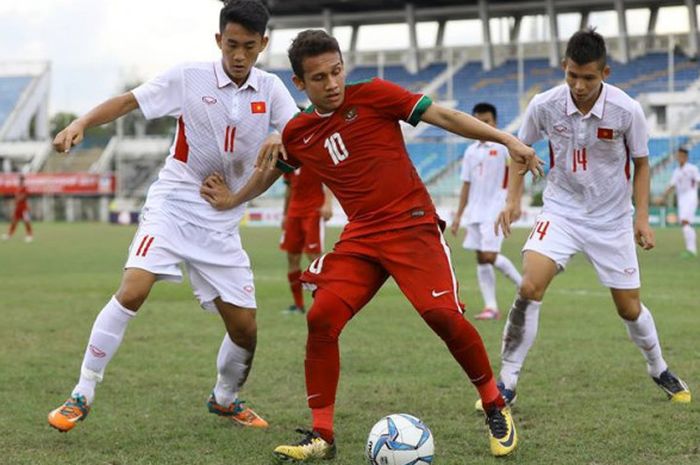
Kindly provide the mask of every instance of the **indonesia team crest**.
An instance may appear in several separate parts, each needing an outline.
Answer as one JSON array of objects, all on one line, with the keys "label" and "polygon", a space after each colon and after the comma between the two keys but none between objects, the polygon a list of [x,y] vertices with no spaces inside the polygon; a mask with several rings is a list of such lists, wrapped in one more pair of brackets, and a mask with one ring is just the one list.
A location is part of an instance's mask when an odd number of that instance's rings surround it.
[{"label": "indonesia team crest", "polygon": [[358,114],[357,107],[353,106],[344,111],[343,116],[346,122],[351,122],[355,120],[358,116]]}]

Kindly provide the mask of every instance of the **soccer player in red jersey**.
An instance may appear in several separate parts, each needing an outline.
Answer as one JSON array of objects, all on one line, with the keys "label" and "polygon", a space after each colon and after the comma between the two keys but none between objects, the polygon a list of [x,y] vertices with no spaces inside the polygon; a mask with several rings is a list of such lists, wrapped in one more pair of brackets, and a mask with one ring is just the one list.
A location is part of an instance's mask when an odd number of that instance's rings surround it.
[{"label": "soccer player in red jersey", "polygon": [[284,165],[312,170],[332,192],[350,220],[332,251],[313,261],[301,280],[316,287],[313,304],[307,315],[308,334],[305,365],[308,404],[312,413],[312,431],[300,430],[304,436],[298,443],[278,446],[273,453],[279,460],[301,462],[334,457],[336,450],[333,428],[334,405],[340,370],[338,338],[346,323],[357,314],[391,276],[431,329],[443,339],[449,350],[477,389],[484,403],[492,453],[497,456],[510,454],[517,445],[516,430],[509,410],[499,393],[483,343],[476,329],[464,319],[448,247],[443,236],[444,223],[438,217],[430,197],[408,156],[399,124],[400,119],[413,124],[424,121],[465,137],[498,142],[508,147],[511,156],[534,172],[541,172],[540,163],[533,151],[511,135],[491,127],[466,114],[433,104],[427,96],[412,93],[387,81],[376,79],[346,86],[343,60],[337,41],[322,30],[306,30],[295,38],[288,52],[297,88],[306,92],[313,105],[288,122],[283,132],[286,163],[276,160],[274,156],[258,159],[258,174],[242,189],[233,194],[216,176],[207,177],[200,190],[202,195],[217,209],[231,208],[263,192],[279,176]]},{"label": "soccer player in red jersey", "polygon": [[282,238],[280,242],[280,248],[287,252],[288,270],[288,279],[294,302],[285,312],[290,313],[305,313],[305,309],[301,278],[301,261],[302,253],[306,254],[310,263],[319,257],[323,249],[324,235],[324,224],[332,215],[332,199],[329,192],[323,185],[318,177],[312,171],[300,168],[283,176],[287,187],[285,196]]},{"label": "soccer player in red jersey", "polygon": [[33,235],[30,216],[30,209],[28,203],[28,191],[25,182],[24,176],[20,174],[19,177],[19,184],[15,194],[15,207],[11,223],[8,232],[2,236],[2,240],[8,240],[14,233],[17,225],[19,221],[23,221],[26,229],[25,242],[31,242],[33,239]]}]

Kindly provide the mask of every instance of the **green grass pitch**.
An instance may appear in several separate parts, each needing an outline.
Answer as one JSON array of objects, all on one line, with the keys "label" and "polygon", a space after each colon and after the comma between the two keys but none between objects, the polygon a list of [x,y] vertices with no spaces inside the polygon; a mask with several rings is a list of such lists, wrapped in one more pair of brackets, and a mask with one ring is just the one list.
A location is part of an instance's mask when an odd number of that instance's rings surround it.
[{"label": "green grass pitch", "polygon": [[[303,362],[306,330],[303,318],[280,313],[290,302],[286,280],[286,260],[278,248],[278,228],[243,228],[244,245],[254,263],[259,307],[258,349],[252,374],[242,396],[272,424],[268,431],[244,430],[206,412],[205,402],[215,379],[215,358],[224,328],[217,317],[200,311],[187,284],[160,283],[129,327],[122,346],[108,369],[89,418],[68,434],[60,434],[46,424],[46,414],[66,398],[75,383],[87,338],[95,316],[118,285],[133,228],[100,224],[36,224],[35,243],[25,244],[19,236],[0,244],[0,386],[3,432],[0,438],[0,464],[92,464],[109,465],[164,464],[251,465],[272,463],[272,448],[295,437],[294,428],[310,424],[305,401]],[[700,464],[700,399],[689,405],[670,404],[646,374],[642,356],[628,338],[605,289],[600,286],[588,262],[579,256],[555,279],[542,308],[539,334],[521,378],[516,416],[521,442],[514,456],[498,460],[490,457],[483,419],[472,410],[476,393],[437,337],[430,332],[392,282],[348,326],[341,339],[342,369],[336,410],[339,465],[361,465],[366,437],[373,423],[388,413],[408,412],[421,418],[432,428],[436,445],[436,465],[458,465],[502,463],[543,465],[664,464]],[[643,275],[643,299],[655,316],[666,360],[700,395],[700,260],[681,260],[682,241],[679,229],[657,230],[657,250],[640,253]],[[473,257],[452,240],[454,261],[470,316],[481,308]],[[503,320],[476,324],[497,367]],[[515,288],[499,276],[498,298],[502,310],[508,310]],[[519,265],[518,252],[527,231],[519,230],[503,251]],[[327,245],[339,232],[331,230]]]}]

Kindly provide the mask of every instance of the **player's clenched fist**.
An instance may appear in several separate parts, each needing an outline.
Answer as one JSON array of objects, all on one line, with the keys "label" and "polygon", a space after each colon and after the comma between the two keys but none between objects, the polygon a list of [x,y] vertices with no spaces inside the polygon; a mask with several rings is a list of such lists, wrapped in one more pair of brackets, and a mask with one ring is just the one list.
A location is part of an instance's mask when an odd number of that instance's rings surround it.
[{"label": "player's clenched fist", "polygon": [[56,135],[53,142],[54,149],[58,152],[64,153],[68,153],[71,147],[80,143],[84,137],[84,126],[77,121],[74,121]]}]

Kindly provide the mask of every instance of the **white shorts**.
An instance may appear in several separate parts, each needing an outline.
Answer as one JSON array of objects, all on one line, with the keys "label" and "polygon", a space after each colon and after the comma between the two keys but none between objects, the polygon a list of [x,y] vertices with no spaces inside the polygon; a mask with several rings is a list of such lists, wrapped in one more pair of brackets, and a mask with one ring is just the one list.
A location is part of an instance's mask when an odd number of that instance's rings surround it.
[{"label": "white shorts", "polygon": [[146,270],[156,275],[158,280],[164,280],[181,282],[183,277],[180,265],[185,264],[193,291],[203,309],[217,313],[213,300],[217,297],[228,303],[245,308],[256,308],[254,281],[249,259],[242,247],[238,231],[232,234],[214,231],[183,221],[175,219],[163,213],[156,214],[144,210],[139,227],[129,248],[129,253],[125,268],[137,268]]},{"label": "white shorts", "polygon": [[466,225],[466,236],[463,243],[463,247],[466,249],[475,250],[485,252],[500,252],[504,234],[500,233],[497,236],[494,231],[494,223],[471,223]]},{"label": "white shorts", "polygon": [[600,281],[606,287],[616,289],[636,289],[640,287],[640,275],[632,224],[624,225],[617,229],[602,229],[573,222],[561,217],[544,213],[539,215],[530,235],[523,248],[523,252],[529,250],[537,252],[552,259],[557,265],[560,271],[563,271],[570,258],[578,252],[582,252],[593,265]]},{"label": "white shorts", "polygon": [[695,213],[697,209],[698,203],[697,197],[694,194],[689,196],[678,197],[678,214],[679,222],[685,221],[689,223],[689,224],[693,224],[694,222]]}]

